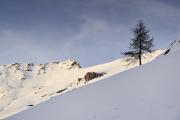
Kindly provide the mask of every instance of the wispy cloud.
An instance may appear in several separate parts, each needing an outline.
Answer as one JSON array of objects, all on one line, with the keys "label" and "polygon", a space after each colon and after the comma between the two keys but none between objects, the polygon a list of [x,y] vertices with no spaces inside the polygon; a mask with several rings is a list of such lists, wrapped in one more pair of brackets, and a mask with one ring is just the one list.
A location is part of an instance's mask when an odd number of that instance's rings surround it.
[{"label": "wispy cloud", "polygon": [[44,2],[44,0],[40,1],[19,2],[15,0],[15,2],[8,1],[4,2],[0,1],[0,39],[1,63],[9,63],[14,61],[19,62],[34,61],[38,62],[53,61],[71,58],[76,58],[85,65],[89,65],[107,61],[120,57],[120,51],[126,49],[132,35],[131,30],[139,19],[143,19],[155,38],[155,43],[157,48],[166,47],[173,40],[180,36],[179,30],[180,8],[175,5],[163,0],[115,0],[66,0],[51,2],[53,1],[48,0]]},{"label": "wispy cloud", "polygon": [[[89,59],[93,59],[98,61],[96,62],[100,62],[102,58],[102,57],[107,58],[112,60],[113,57],[111,55],[115,54],[120,54],[120,50],[124,48],[125,44],[128,43],[124,40],[128,40],[130,36],[130,31],[128,26],[123,24],[113,24],[112,22],[108,22],[108,21],[90,17],[85,16],[87,17],[84,17],[85,21],[81,26],[81,27],[80,31],[76,34],[67,38],[67,41],[63,48],[63,51],[67,53],[71,56],[82,56],[80,57],[87,60]],[[105,54],[103,53],[109,53],[110,55]],[[102,56],[98,58],[97,56]],[[94,58],[91,57],[93,56]]]}]

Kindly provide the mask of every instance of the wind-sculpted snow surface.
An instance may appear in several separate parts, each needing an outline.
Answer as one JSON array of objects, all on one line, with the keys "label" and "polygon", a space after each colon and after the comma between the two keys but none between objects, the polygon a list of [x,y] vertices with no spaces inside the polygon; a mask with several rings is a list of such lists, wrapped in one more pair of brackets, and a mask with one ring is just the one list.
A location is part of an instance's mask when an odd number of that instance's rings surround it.
[{"label": "wind-sculpted snow surface", "polygon": [[[112,62],[91,67],[87,68],[81,68],[79,64],[74,60],[68,60],[64,62],[56,62],[36,65],[32,63],[28,64],[22,64],[18,63],[7,65],[1,65],[0,68],[0,120],[26,109],[31,108],[42,102],[46,101],[51,98],[58,95],[72,90],[79,87],[108,77],[136,66],[138,65],[138,63],[127,67],[127,62],[124,57],[123,59],[119,59]],[[97,78],[89,81],[85,81],[84,76],[87,72],[106,73],[102,76]],[[143,59],[144,63],[150,62],[162,53],[162,50],[159,50],[145,56],[147,57]]]},{"label": "wind-sculpted snow surface", "polygon": [[41,104],[36,107],[20,113],[6,119],[7,120],[72,120],[180,120],[180,80],[180,76],[179,72],[180,66],[180,50],[178,44],[174,50],[168,54],[160,56],[160,57],[152,62],[147,64],[112,76],[107,78],[100,82],[83,87],[70,92],[59,96],[53,99]]}]

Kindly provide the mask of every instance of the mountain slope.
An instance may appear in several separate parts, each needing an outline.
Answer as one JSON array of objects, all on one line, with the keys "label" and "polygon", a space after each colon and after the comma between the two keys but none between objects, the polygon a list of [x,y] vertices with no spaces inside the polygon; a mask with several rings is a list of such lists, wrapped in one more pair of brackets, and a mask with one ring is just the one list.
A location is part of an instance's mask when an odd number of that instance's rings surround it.
[{"label": "mountain slope", "polygon": [[[0,97],[0,119],[2,119],[19,112],[25,109],[29,108],[49,99],[54,96],[67,92],[73,89],[108,77],[126,70],[137,66],[139,64],[137,63],[131,66],[127,66],[127,62],[124,58],[113,61],[109,63],[99,65],[87,68],[81,68],[79,64],[75,60],[70,60],[63,62],[58,62],[35,65],[31,63],[32,64],[19,64],[19,63],[7,65],[1,65],[0,68]],[[107,73],[101,77],[88,82],[84,81],[78,81],[79,78],[83,78],[87,72]],[[151,61],[161,54],[163,50],[159,50],[145,56],[147,57],[143,59],[143,62],[146,63]]]},{"label": "mountain slope", "polygon": [[73,120],[71,119],[80,120],[120,120],[180,120],[180,81],[180,76],[179,72],[180,64],[179,60],[180,58],[180,42],[178,41],[173,45],[171,49],[172,51],[167,54],[161,56],[153,62],[147,64],[112,76],[107,78],[100,82],[95,83],[85,87],[82,87],[71,92],[64,94],[46,102],[41,104],[34,108],[22,112],[11,117],[7,118],[7,120],[47,120],[51,119],[55,120],[59,119],[66,120]]}]

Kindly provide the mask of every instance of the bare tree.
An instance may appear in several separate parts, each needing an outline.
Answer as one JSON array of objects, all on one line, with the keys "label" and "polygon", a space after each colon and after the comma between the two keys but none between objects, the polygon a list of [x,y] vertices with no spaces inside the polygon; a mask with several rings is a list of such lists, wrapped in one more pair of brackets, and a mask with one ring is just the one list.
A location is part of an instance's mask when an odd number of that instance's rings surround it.
[{"label": "bare tree", "polygon": [[128,51],[121,53],[124,55],[130,57],[127,60],[131,62],[131,63],[133,62],[137,62],[135,61],[139,60],[139,65],[142,65],[142,55],[145,53],[152,52],[152,47],[154,46],[153,43],[153,39],[154,38],[150,37],[149,32],[146,27],[142,21],[139,21],[135,28],[133,29],[133,33],[134,37],[135,38],[131,39],[130,46]]}]

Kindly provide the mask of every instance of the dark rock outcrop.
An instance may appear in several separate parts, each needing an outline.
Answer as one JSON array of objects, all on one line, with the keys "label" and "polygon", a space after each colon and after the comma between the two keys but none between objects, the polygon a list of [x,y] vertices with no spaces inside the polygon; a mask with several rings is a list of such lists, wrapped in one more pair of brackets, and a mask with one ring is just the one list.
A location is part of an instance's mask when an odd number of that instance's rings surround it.
[{"label": "dark rock outcrop", "polygon": [[77,62],[77,61],[73,60],[68,61],[72,63],[70,64],[68,70],[72,69],[73,68],[81,68],[80,64]]},{"label": "dark rock outcrop", "polygon": [[61,90],[60,90],[55,93],[61,93],[66,90],[68,89],[66,88]]},{"label": "dark rock outcrop", "polygon": [[165,51],[164,54],[165,55],[169,53],[170,51],[170,49],[169,49]]},{"label": "dark rock outcrop", "polygon": [[84,77],[85,81],[89,81],[96,78],[103,76],[105,73],[101,73],[91,72],[87,72]]}]

